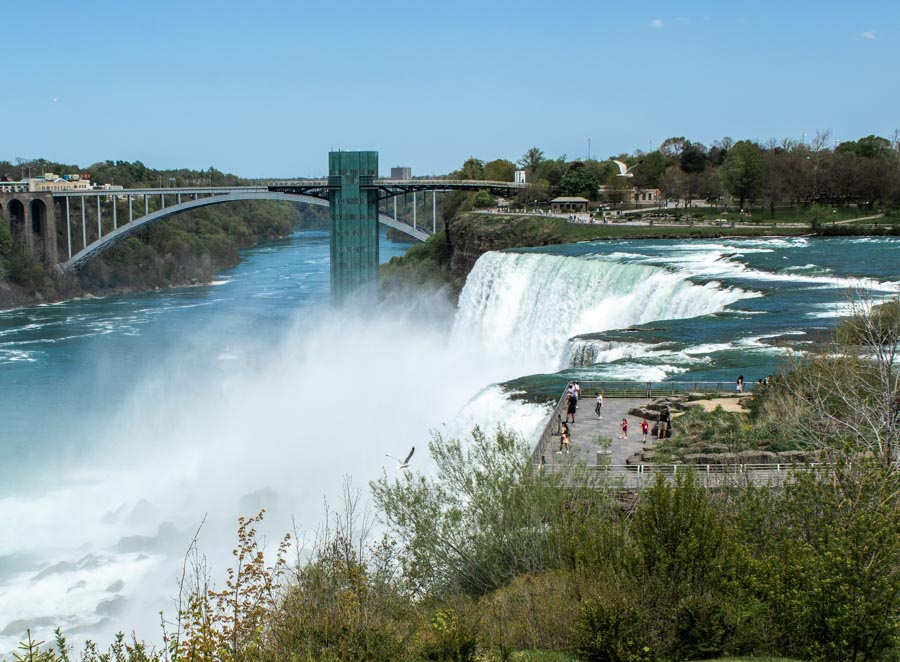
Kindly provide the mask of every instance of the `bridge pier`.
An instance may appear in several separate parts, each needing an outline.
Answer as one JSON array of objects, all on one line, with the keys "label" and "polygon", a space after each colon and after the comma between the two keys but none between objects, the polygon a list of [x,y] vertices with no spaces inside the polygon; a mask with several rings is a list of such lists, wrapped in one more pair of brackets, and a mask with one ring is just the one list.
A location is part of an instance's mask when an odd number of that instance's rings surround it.
[{"label": "bridge pier", "polygon": [[331,283],[332,295],[339,300],[353,291],[372,288],[377,284],[379,260],[378,225],[378,197],[377,190],[370,188],[378,174],[378,153],[374,151],[329,152],[329,186],[333,187],[329,191],[331,226],[330,250],[331,262]]},{"label": "bridge pier", "polygon": [[56,264],[58,256],[56,220],[56,207],[51,193],[39,192],[27,193],[0,194],[0,215],[3,223],[8,223],[13,240],[25,249],[27,254],[48,264]]}]

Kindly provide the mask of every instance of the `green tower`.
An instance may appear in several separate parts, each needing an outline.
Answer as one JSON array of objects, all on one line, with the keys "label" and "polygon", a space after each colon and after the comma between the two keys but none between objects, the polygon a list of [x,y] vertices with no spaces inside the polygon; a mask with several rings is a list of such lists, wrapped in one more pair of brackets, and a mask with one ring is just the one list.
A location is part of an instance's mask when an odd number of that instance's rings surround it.
[{"label": "green tower", "polygon": [[378,173],[378,153],[374,151],[329,152],[329,185],[337,187],[330,190],[331,241],[330,246],[332,295],[339,299],[345,297],[349,292],[373,287],[377,284],[379,259],[377,190],[362,186],[371,186]]}]

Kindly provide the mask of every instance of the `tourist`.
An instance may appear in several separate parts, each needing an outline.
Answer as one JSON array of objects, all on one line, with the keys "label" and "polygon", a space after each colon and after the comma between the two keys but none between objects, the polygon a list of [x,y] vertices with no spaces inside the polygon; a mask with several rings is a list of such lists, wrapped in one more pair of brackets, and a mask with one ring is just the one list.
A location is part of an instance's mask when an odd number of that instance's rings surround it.
[{"label": "tourist", "polygon": [[564,450],[566,454],[569,452],[570,440],[570,433],[568,425],[564,422],[562,425],[560,436],[560,447],[556,454],[561,454]]},{"label": "tourist", "polygon": [[658,415],[657,436],[657,440],[662,439],[666,436],[666,432],[668,428],[670,419],[670,414],[668,406],[664,404],[661,408]]},{"label": "tourist", "polygon": [[648,439],[648,435],[650,427],[648,422],[645,418],[641,423],[641,429],[643,437],[643,442],[646,443]]},{"label": "tourist", "polygon": [[627,439],[628,423],[627,419],[623,417],[621,424],[621,428],[622,432],[619,438],[623,439]]},{"label": "tourist", "polygon": [[[570,422],[574,425],[574,418],[577,408],[577,397],[574,392],[570,392],[567,397],[566,404],[566,423]],[[568,420],[571,416],[571,421]]]},{"label": "tourist", "polygon": [[573,390],[575,394],[576,398],[576,400],[580,399],[581,389],[580,385],[578,381],[575,381],[573,385]]},{"label": "tourist", "polygon": [[601,415],[603,404],[603,397],[602,393],[598,391],[596,399],[595,411],[598,417],[598,419],[602,419],[602,413]]}]

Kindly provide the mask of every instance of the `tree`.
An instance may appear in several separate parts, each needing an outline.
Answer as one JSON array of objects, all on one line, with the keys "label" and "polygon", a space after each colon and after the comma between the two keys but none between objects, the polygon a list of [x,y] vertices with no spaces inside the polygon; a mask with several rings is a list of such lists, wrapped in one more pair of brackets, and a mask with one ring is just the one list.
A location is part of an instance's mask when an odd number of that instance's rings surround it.
[{"label": "tree", "polygon": [[632,187],[628,178],[618,176],[617,174],[611,174],[606,181],[606,186],[604,196],[607,201],[615,205],[621,204],[631,199]]},{"label": "tree", "polygon": [[575,162],[569,168],[560,183],[561,192],[567,195],[584,197],[589,200],[597,199],[599,182],[595,175],[580,162]]},{"label": "tree", "polygon": [[461,168],[454,173],[455,178],[468,180],[485,180],[485,162],[473,156],[468,158],[464,163]]},{"label": "tree", "polygon": [[791,413],[790,419],[798,421],[796,434],[813,446],[831,455],[869,453],[895,472],[900,468],[900,298],[878,306],[869,296],[859,293],[851,303],[853,314],[838,330],[833,346],[799,364],[785,376],[777,386],[780,394],[776,407]]},{"label": "tree", "polygon": [[485,163],[485,179],[491,181],[502,181],[507,182],[514,181],[516,166],[510,161],[503,159],[498,159]]},{"label": "tree", "polygon": [[535,177],[537,173],[537,169],[544,160],[544,156],[543,151],[536,147],[529,148],[518,161],[518,165],[525,169],[529,178]]},{"label": "tree", "polygon": [[385,476],[371,484],[375,500],[387,523],[403,546],[402,561],[409,579],[418,592],[441,595],[459,592],[478,597],[499,588],[519,574],[536,572],[546,569],[553,544],[548,523],[555,521],[564,497],[555,481],[535,474],[529,450],[524,441],[509,431],[500,429],[490,439],[476,427],[465,447],[459,440],[445,440],[437,434],[428,445],[436,466],[434,478],[420,475],[410,479],[390,480]]},{"label": "tree", "polygon": [[759,147],[750,141],[739,141],[729,150],[721,167],[721,171],[724,185],[730,194],[739,198],[739,205],[742,210],[746,200],[755,198],[761,190],[764,183],[765,173],[764,173],[762,157]]},{"label": "tree", "polygon": [[688,142],[682,151],[680,157],[680,164],[683,171],[688,174],[698,173],[703,171],[707,164],[707,159],[705,147],[699,144],[695,144]]},{"label": "tree", "polygon": [[690,145],[690,142],[684,136],[668,137],[660,146],[659,151],[664,155],[670,159],[674,159],[678,158],[686,146]]},{"label": "tree", "polygon": [[[659,188],[661,179],[667,165],[667,161],[664,155],[658,151],[653,151],[643,157],[640,167],[635,169],[633,182],[636,187],[643,188]],[[602,177],[600,181],[605,181],[606,177]]]},{"label": "tree", "polygon": [[680,200],[685,194],[687,186],[687,179],[685,175],[678,166],[673,165],[668,167],[659,182],[660,188],[664,196],[668,199]]}]

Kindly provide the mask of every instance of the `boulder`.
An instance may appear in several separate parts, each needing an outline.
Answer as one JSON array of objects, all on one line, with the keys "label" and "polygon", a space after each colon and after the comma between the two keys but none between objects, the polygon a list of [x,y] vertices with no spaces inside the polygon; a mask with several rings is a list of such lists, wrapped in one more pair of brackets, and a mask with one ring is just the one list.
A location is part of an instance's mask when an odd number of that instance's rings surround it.
[{"label": "boulder", "polygon": [[794,464],[794,463],[801,464],[817,460],[817,454],[815,451],[799,450],[790,450],[776,453],[779,463]]},{"label": "boulder", "polygon": [[778,455],[775,453],[770,451],[754,450],[744,450],[746,451],[741,451],[736,454],[740,463],[745,464],[774,464],[778,462]]},{"label": "boulder", "polygon": [[625,461],[626,465],[632,466],[632,465],[636,466],[637,465],[642,464],[642,454],[634,454],[628,457],[627,457]]},{"label": "boulder", "polygon": [[648,420],[656,420],[658,413],[649,409],[645,407],[640,407],[636,406],[628,410],[628,414],[635,417],[642,418]]}]

